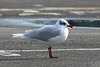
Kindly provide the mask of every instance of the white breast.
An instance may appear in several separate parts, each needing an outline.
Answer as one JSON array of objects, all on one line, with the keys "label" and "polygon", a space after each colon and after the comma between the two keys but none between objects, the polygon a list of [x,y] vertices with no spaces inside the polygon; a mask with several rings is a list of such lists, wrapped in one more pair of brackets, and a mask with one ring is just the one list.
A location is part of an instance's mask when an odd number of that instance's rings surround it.
[{"label": "white breast", "polygon": [[49,42],[58,43],[62,43],[66,40],[68,36],[69,30],[67,28],[63,30],[61,30],[60,35],[53,38],[49,39]]}]

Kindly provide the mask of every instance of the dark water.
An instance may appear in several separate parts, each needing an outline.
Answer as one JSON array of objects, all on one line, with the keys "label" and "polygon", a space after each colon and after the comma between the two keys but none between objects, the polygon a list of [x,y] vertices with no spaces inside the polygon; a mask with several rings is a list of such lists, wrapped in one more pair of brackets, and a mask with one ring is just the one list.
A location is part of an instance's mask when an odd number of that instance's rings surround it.
[{"label": "dark water", "polygon": [[[59,18],[0,18],[0,26],[6,26],[10,27],[19,26],[23,26],[34,27],[38,27],[46,25],[51,25],[55,24],[58,19],[61,19]],[[66,19],[69,23],[70,24],[77,27],[100,27],[100,18],[63,18]]]}]

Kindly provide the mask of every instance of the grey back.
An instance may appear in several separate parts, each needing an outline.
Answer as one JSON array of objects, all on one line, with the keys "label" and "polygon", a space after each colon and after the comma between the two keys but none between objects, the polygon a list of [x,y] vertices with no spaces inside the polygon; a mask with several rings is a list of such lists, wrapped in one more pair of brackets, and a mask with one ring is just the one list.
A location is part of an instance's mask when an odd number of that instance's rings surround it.
[{"label": "grey back", "polygon": [[33,30],[29,32],[24,34],[24,36],[28,38],[41,40],[44,41],[49,41],[49,39],[57,36],[60,35],[60,30],[55,27],[46,27],[44,28],[35,29],[35,31],[33,28]]}]

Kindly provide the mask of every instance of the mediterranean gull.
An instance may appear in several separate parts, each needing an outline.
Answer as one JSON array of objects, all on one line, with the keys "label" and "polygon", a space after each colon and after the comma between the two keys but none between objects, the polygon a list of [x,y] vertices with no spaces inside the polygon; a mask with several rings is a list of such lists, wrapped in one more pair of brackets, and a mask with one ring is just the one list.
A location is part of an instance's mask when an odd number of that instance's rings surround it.
[{"label": "mediterranean gull", "polygon": [[[51,25],[42,27],[37,29],[30,30],[26,30],[24,34],[12,34],[14,38],[27,38],[39,40],[50,43],[62,43],[67,39],[69,32],[68,26],[69,28],[73,28],[73,26],[68,23],[65,19],[59,19],[56,23],[55,25]],[[52,54],[51,47],[52,46],[48,47],[49,57],[52,58],[56,58],[58,57],[53,57]]]}]

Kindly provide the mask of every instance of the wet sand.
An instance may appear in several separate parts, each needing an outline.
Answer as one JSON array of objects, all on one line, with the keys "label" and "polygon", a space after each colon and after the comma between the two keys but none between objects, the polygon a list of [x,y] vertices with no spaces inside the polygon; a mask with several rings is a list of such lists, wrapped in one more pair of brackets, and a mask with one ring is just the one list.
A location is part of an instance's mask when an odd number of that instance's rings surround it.
[{"label": "wet sand", "polygon": [[[0,0],[0,17],[36,17],[34,18],[39,17],[47,17],[45,18],[58,17],[60,18],[65,17],[73,17],[88,18],[86,17],[94,18],[98,18],[100,17],[100,0],[73,0],[75,1],[71,0],[37,0],[39,1],[35,0],[23,0],[25,1],[21,0]],[[56,7],[60,7],[64,8],[62,7],[69,8],[74,8],[74,9],[75,10],[58,10],[60,9],[56,10],[37,10],[38,7],[39,8],[45,8],[47,7],[51,7],[49,8]],[[82,10],[78,9],[75,9],[76,8],[99,8],[97,9],[91,9],[93,10],[85,9],[86,10],[80,9]],[[12,10],[10,11],[7,9],[20,9],[20,10],[21,11],[16,11]],[[32,9],[33,11],[33,12],[31,12],[29,11],[31,10],[28,10],[29,12],[25,12],[27,13],[24,12],[27,11],[27,10],[27,9]],[[34,8],[36,8],[35,10],[38,12],[34,12],[34,11]],[[25,10],[21,10],[22,9],[26,9],[26,10]],[[4,9],[4,11],[1,10]]]},{"label": "wet sand", "polygon": [[[46,51],[40,52],[42,51],[34,52],[15,52],[22,55],[18,57],[17,56],[13,57],[10,57],[0,56],[0,66],[3,67],[12,67],[10,66],[14,67],[18,66],[19,67],[48,67],[46,66],[51,67],[65,67],[63,66],[72,67],[95,67],[93,66],[99,67],[100,57],[100,52],[99,50],[93,51],[95,50],[85,51],[77,51],[71,50],[73,51],[53,51],[53,55],[56,56],[60,57],[55,59],[50,59],[48,56],[48,52]],[[76,48],[74,49],[81,48],[100,48],[100,29],[71,29],[70,32],[68,39],[63,43],[62,44],[58,44],[51,47],[54,49],[68,49],[72,48],[72,49]],[[0,29],[0,50],[39,50],[48,49],[43,47],[43,46],[38,45],[43,43],[41,43],[41,42],[33,40],[23,39],[16,39],[12,38],[12,35],[10,34],[19,33],[24,33],[25,30],[31,29],[33,28],[22,27],[24,28],[16,28],[18,27],[14,28],[2,27]]]},{"label": "wet sand", "polygon": [[[99,48],[100,47],[99,43],[100,45],[99,38],[100,40],[99,34],[100,36],[99,32],[100,34],[100,29],[71,29],[67,40],[63,43],[61,43],[63,44],[58,46],[60,47],[57,47],[55,44],[54,47],[60,48]],[[19,27],[14,28],[2,27],[0,29],[0,42],[1,46],[0,44],[0,49],[33,49],[31,46],[32,46],[33,43],[34,45],[34,40],[32,41],[33,40],[23,39],[16,39],[12,38],[12,34],[17,33],[24,33],[24,31],[29,29],[33,29],[34,28],[30,28],[26,27],[27,28],[23,27],[24,28],[21,27],[17,28]],[[15,47],[11,47],[9,48],[9,46],[13,46]],[[5,47],[1,47],[4,46],[5,45]],[[25,44],[25,48],[24,46]]]},{"label": "wet sand", "polygon": [[[48,57],[48,52],[46,51],[28,52],[14,52],[12,53],[17,53],[21,55],[21,56],[17,57],[19,56],[10,57],[6,56],[1,56],[1,51],[0,54],[0,67],[100,67],[100,50],[94,50],[86,51],[88,50],[83,51],[79,51],[71,50],[72,51],[68,50],[70,51],[53,51],[53,55],[56,56],[60,57],[52,59]],[[78,0],[72,1],[74,0],[67,1],[69,0],[63,0],[61,3],[61,0],[49,0],[49,3],[48,0],[12,0],[0,0],[0,8],[7,8],[14,9],[18,8],[20,9],[27,8],[25,9],[34,8],[51,7],[100,7],[100,0]],[[54,49],[70,49],[87,48],[100,48],[100,29],[73,29],[69,31],[71,32],[70,33],[68,38],[65,42],[61,44],[57,44],[51,47]],[[0,27],[0,50],[39,50],[48,49],[43,46],[40,45],[47,45],[45,44],[40,42],[40,41],[24,39],[16,39],[12,38],[12,34],[17,33],[24,33],[25,30],[31,29],[33,28],[23,27],[11,27],[13,28],[5,27]],[[82,15],[78,15],[71,13],[68,12],[70,11],[58,11],[58,13],[64,14],[64,16],[62,15],[59,17],[87,17],[95,17],[100,18],[99,13],[88,13]],[[22,11],[0,11],[1,17],[19,17],[19,14],[24,12]],[[35,16],[23,16],[26,17],[57,17],[59,16],[37,15]],[[39,4],[41,6],[35,6]],[[56,4],[54,3],[57,2]],[[44,11],[39,11],[42,12]],[[97,11],[99,12],[99,10]]]},{"label": "wet sand", "polygon": [[39,7],[37,8],[42,7],[100,7],[100,0],[23,0],[25,1],[21,0],[0,0],[0,8],[32,8]]}]

